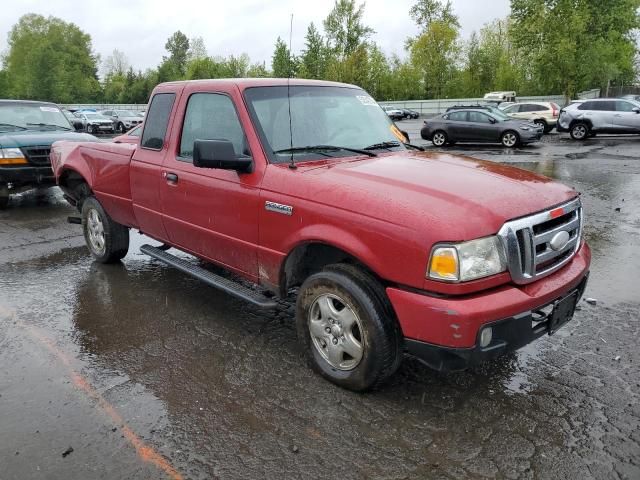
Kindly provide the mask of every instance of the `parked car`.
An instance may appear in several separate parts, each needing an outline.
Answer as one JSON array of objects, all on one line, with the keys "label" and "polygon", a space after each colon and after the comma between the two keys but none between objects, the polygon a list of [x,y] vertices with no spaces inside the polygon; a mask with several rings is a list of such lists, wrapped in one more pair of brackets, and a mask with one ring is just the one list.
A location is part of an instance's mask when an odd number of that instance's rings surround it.
[{"label": "parked car", "polygon": [[123,133],[142,123],[143,119],[136,112],[128,110],[106,110],[99,113],[110,118],[113,122],[115,132],[119,133]]},{"label": "parked car", "polygon": [[477,105],[457,105],[449,107],[446,110],[447,113],[456,110],[467,110],[471,109],[480,110],[484,110],[490,112],[497,112],[498,115],[502,114],[502,110],[494,104],[481,104]]},{"label": "parked car", "polygon": [[400,109],[390,106],[382,106],[382,108],[385,112],[391,119],[395,121],[404,119],[404,112]]},{"label": "parked car", "polygon": [[142,131],[143,124],[140,124],[135,127],[124,134],[113,138],[114,143],[126,143],[138,145]]},{"label": "parked car", "polygon": [[52,103],[20,100],[0,100],[0,210],[7,207],[10,195],[33,188],[50,187],[55,185],[49,154],[52,143],[57,140],[80,141],[95,141],[95,137],[74,132],[70,122],[57,105]]},{"label": "parked car", "polygon": [[114,124],[110,118],[95,112],[81,110],[76,114],[84,121],[86,130],[87,132],[92,134],[97,133],[115,133]]},{"label": "parked car", "polygon": [[425,121],[420,133],[423,139],[432,141],[434,145],[440,147],[448,145],[453,145],[458,142],[479,142],[500,143],[506,147],[515,147],[540,140],[544,130],[536,124],[513,119],[501,112],[475,108],[455,110]]},{"label": "parked car", "polygon": [[619,134],[640,134],[640,103],[630,100],[610,98],[592,99],[574,103],[561,110],[557,126],[558,132],[569,132],[573,140],[584,140],[598,133]]},{"label": "parked car", "polygon": [[85,122],[79,116],[70,111],[66,109],[61,109],[62,112],[69,121],[69,123],[73,126],[76,131],[86,131]]},{"label": "parked car", "polygon": [[484,95],[484,100],[488,103],[492,103],[496,105],[499,105],[505,102],[516,102],[516,91],[500,91],[498,92],[491,92]]},{"label": "parked car", "polygon": [[[406,351],[439,371],[458,370],[518,348],[556,330],[570,320],[586,284],[591,253],[582,236],[582,207],[576,190],[529,171],[463,157],[419,151],[406,146],[392,122],[365,91],[353,85],[295,79],[228,79],[165,83],[154,88],[139,146],[109,143],[54,143],[52,155],[57,182],[82,216],[71,220],[82,224],[88,248],[97,262],[118,262],[129,250],[129,229],[139,230],[163,244],[161,248],[143,244],[139,251],[260,308],[278,308],[277,296],[296,290],[296,329],[310,365],[324,377],[343,387],[360,391],[376,387],[397,370]],[[183,256],[167,251],[172,247],[228,269],[256,286],[251,288],[231,278],[220,276]]]},{"label": "parked car", "polygon": [[555,102],[524,102],[513,104],[503,109],[503,112],[513,118],[527,120],[543,127],[544,133],[548,133],[555,128],[559,114],[560,108]]},{"label": "parked car", "polygon": [[403,113],[403,118],[407,119],[417,119],[420,117],[420,113],[414,110],[408,109],[400,109]]},{"label": "parked car", "polygon": [[640,95],[633,94],[629,94],[621,97],[621,99],[628,100],[637,101],[635,102],[640,102]]}]

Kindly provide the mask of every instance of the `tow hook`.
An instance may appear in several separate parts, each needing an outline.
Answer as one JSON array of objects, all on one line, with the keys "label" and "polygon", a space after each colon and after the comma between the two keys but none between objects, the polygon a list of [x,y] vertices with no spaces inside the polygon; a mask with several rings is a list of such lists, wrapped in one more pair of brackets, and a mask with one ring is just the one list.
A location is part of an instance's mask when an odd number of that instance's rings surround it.
[{"label": "tow hook", "polygon": [[73,224],[77,224],[81,225],[82,223],[82,219],[81,217],[69,216],[67,219],[68,223]]}]

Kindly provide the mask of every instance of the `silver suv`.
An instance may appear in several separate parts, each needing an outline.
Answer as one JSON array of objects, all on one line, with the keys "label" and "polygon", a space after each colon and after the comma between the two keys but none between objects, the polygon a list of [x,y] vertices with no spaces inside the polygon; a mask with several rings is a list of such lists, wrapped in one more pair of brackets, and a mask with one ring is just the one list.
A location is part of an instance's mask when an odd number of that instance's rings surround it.
[{"label": "silver suv", "polygon": [[627,134],[640,134],[640,103],[632,100],[622,99],[593,99],[573,103],[561,110],[557,125],[557,132],[569,132],[573,140],[583,140],[598,133]]},{"label": "silver suv", "polygon": [[144,119],[135,112],[127,110],[107,110],[100,112],[105,116],[109,117],[113,122],[115,132],[122,134],[141,123]]}]

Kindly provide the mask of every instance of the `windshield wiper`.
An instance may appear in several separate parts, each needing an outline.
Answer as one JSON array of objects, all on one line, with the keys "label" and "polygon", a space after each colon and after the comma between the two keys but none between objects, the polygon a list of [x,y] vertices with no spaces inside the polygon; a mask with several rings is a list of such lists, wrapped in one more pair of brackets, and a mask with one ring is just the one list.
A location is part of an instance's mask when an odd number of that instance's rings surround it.
[{"label": "windshield wiper", "polygon": [[55,127],[56,129],[60,129],[68,131],[72,130],[71,129],[60,125],[55,124],[39,123],[28,123],[25,125],[30,126],[50,127]]},{"label": "windshield wiper", "polygon": [[313,146],[295,147],[291,148],[281,149],[273,152],[274,154],[287,153],[309,152],[327,150],[337,151],[338,150],[343,150],[352,152],[357,153],[371,157],[375,157],[378,155],[374,153],[365,149],[359,149],[347,147],[340,146],[326,145],[315,145]]},{"label": "windshield wiper", "polygon": [[[366,150],[385,149],[389,149],[400,146],[401,142],[397,141],[387,141],[374,144],[364,148]],[[406,147],[412,148],[420,151],[424,151],[424,148],[419,146],[408,143],[402,142],[402,145]]]},{"label": "windshield wiper", "polygon": [[17,128],[23,130],[27,130],[26,128],[21,126],[7,123],[0,123],[0,127],[4,126],[7,127]]}]

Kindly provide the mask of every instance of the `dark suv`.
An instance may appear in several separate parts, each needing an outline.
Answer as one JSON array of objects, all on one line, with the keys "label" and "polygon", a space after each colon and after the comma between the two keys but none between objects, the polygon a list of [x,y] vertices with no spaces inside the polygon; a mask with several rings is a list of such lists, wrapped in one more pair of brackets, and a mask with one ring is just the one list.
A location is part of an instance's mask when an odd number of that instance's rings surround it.
[{"label": "dark suv", "polygon": [[49,187],[55,184],[49,156],[52,143],[58,140],[87,141],[95,140],[94,136],[74,132],[70,122],[57,105],[50,103],[19,100],[0,100],[0,209],[7,206],[10,194],[37,187]]},{"label": "dark suv", "polygon": [[573,140],[584,140],[598,133],[625,134],[640,134],[640,103],[632,100],[613,99],[593,99],[574,103],[561,110],[557,125],[558,132],[569,132]]}]

